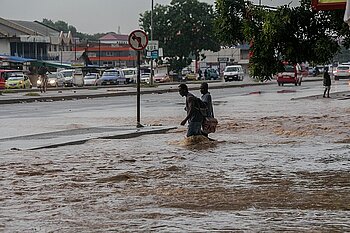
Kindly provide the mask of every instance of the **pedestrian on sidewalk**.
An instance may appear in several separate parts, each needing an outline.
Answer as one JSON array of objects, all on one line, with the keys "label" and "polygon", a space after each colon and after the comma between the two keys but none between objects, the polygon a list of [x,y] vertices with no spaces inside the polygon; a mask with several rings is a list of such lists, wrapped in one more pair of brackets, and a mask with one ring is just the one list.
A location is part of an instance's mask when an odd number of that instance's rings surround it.
[{"label": "pedestrian on sidewalk", "polygon": [[201,128],[203,120],[203,117],[198,107],[196,107],[196,101],[198,98],[188,91],[188,88],[186,84],[180,84],[178,87],[179,94],[183,97],[186,97],[186,105],[185,110],[187,113],[187,115],[184,120],[181,121],[180,125],[185,125],[187,121],[188,123],[188,128],[186,136],[188,137],[197,135],[201,135]]},{"label": "pedestrian on sidewalk", "polygon": [[[331,86],[331,80],[330,76],[328,72],[328,67],[325,67],[323,77],[323,86],[325,87],[324,91],[323,98],[330,98],[330,93],[329,95]],[[327,93],[327,97],[326,95]]]}]

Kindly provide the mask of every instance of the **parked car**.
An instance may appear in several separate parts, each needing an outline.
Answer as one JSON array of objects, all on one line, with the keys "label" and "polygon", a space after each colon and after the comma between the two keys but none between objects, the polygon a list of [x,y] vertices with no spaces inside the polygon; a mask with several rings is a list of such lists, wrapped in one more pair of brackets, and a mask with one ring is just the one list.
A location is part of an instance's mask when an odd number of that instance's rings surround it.
[{"label": "parked car", "polygon": [[64,86],[83,86],[84,82],[83,79],[83,75],[81,70],[73,69],[69,69],[65,70],[62,70],[58,72],[62,73],[65,79],[64,84]]},{"label": "parked car", "polygon": [[126,68],[122,69],[124,73],[126,80],[127,83],[135,83],[137,82],[136,78],[137,80],[137,68]]},{"label": "parked car", "polygon": [[170,77],[165,73],[158,73],[154,75],[154,82],[164,83],[165,82],[170,82]]},{"label": "parked car", "polygon": [[140,70],[140,82],[143,83],[148,83],[149,85],[150,81],[151,73],[151,69],[148,67],[141,67]]},{"label": "parked car", "polygon": [[350,78],[350,65],[346,65],[342,64],[340,65],[338,65],[338,66],[334,72],[334,79],[337,80],[341,79],[342,78]]},{"label": "parked car", "polygon": [[141,73],[140,77],[140,81],[141,83],[145,83],[149,84],[150,83],[150,79],[151,75],[150,73]]},{"label": "parked car", "polygon": [[224,80],[225,82],[230,81],[243,81],[244,77],[244,73],[243,69],[241,65],[229,65],[231,66],[226,66],[226,67],[223,74],[224,74]]},{"label": "parked car", "polygon": [[217,80],[219,76],[218,72],[216,72],[218,71],[212,68],[207,68],[204,72],[205,79],[208,80]]},{"label": "parked car", "polygon": [[126,84],[126,79],[122,70],[123,69],[116,68],[115,69],[111,69],[105,70],[102,76],[99,81],[100,85],[113,85],[122,84]]},{"label": "parked car", "polygon": [[24,74],[17,74],[11,76],[6,80],[5,87],[8,89],[27,89],[32,88],[32,84],[28,76]]},{"label": "parked car", "polygon": [[293,64],[285,64],[283,67],[284,70],[283,71],[278,73],[277,76],[277,82],[279,86],[282,85],[282,86],[286,83],[291,83],[300,86],[302,81],[302,75],[301,68],[299,64],[291,65]]},{"label": "parked car", "polygon": [[98,73],[88,73],[88,74],[84,76],[84,86],[97,86],[99,81],[100,77]]},{"label": "parked car", "polygon": [[6,81],[8,78],[9,77],[14,75],[12,74],[23,74],[23,71],[17,70],[12,70],[0,69],[0,89],[5,89],[5,85]]},{"label": "parked car", "polygon": [[[64,85],[65,79],[62,73],[58,72],[55,72],[47,74],[48,81],[47,83],[47,87],[63,87]],[[37,87],[40,88],[42,84],[41,80],[39,79],[37,82]]]},{"label": "parked car", "polygon": [[3,89],[5,89],[5,82],[6,82],[4,78],[0,77],[0,90]]},{"label": "parked car", "polygon": [[64,86],[73,86],[73,82],[74,70],[70,69],[71,70],[63,70],[59,72],[62,73],[65,79],[64,84]]}]

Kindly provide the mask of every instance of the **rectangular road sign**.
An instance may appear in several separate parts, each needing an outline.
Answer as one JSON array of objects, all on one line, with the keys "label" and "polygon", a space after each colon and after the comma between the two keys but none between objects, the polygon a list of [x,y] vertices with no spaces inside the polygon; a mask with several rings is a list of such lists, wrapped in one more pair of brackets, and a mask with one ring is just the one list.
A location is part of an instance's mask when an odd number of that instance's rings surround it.
[{"label": "rectangular road sign", "polygon": [[148,45],[146,46],[146,50],[149,51],[151,51],[158,50],[159,46],[159,41],[155,40],[150,41],[152,40],[148,41]]}]

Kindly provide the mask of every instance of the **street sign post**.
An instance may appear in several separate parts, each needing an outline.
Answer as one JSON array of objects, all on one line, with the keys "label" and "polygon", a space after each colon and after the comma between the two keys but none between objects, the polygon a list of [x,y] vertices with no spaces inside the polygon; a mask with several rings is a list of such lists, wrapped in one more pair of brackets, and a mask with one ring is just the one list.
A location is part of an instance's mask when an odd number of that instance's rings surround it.
[{"label": "street sign post", "polygon": [[144,31],[140,30],[135,30],[130,33],[128,40],[129,44],[131,48],[137,51],[137,123],[136,127],[138,128],[143,127],[140,122],[140,65],[141,61],[140,60],[141,54],[141,50],[144,50],[148,44],[148,39],[147,35]]}]

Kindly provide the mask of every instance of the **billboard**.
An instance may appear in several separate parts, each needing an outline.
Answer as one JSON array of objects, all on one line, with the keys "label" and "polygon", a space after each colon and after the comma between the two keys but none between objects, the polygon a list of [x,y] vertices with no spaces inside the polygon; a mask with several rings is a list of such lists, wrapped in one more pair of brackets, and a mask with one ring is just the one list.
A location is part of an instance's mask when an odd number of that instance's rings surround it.
[{"label": "billboard", "polygon": [[346,4],[347,0],[312,0],[312,5],[313,9],[318,10],[331,10],[340,9],[344,9],[346,8]]}]

